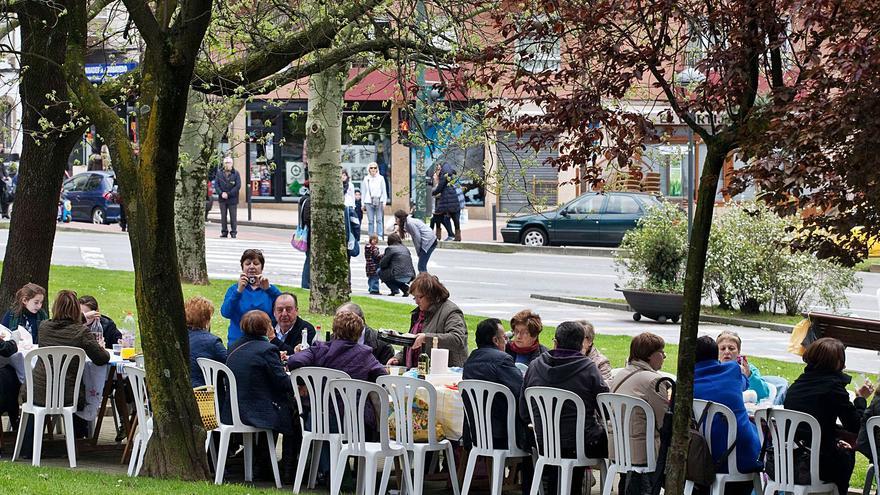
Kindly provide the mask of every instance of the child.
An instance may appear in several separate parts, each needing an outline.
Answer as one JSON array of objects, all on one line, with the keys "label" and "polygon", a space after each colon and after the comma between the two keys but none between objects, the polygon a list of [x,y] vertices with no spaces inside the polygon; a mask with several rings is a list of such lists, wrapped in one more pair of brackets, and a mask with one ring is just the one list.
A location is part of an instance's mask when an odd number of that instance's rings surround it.
[{"label": "child", "polygon": [[36,284],[28,283],[17,291],[12,306],[4,315],[1,323],[11,331],[15,331],[20,326],[24,327],[31,335],[34,344],[38,344],[38,329],[41,322],[48,319],[48,314],[43,305],[46,293],[45,289]]},{"label": "child", "polygon": [[368,278],[368,283],[369,293],[375,295],[379,295],[380,281],[378,271],[378,265],[381,259],[378,246],[378,236],[374,234],[369,236],[369,243],[364,249],[366,261],[366,274]]}]

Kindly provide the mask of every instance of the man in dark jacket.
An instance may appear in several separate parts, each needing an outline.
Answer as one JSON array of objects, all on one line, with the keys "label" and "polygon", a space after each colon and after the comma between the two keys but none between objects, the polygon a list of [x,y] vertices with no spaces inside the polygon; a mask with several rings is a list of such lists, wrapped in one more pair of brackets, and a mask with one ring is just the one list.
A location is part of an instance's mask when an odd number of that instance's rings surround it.
[{"label": "man in dark jacket", "polygon": [[273,311],[277,324],[274,329],[274,334],[269,335],[270,342],[280,350],[292,355],[296,346],[302,342],[302,331],[307,330],[307,342],[311,345],[316,335],[316,331],[313,325],[299,316],[298,311],[298,301],[296,295],[285,291],[279,295],[274,302]]},{"label": "man in dark jacket", "polygon": [[360,306],[351,302],[342,305],[336,310],[336,314],[346,311],[352,312],[361,318],[364,322],[364,329],[357,343],[365,345],[371,348],[373,356],[381,363],[385,363],[394,356],[394,349],[388,344],[378,339],[378,332],[367,325],[364,313]]},{"label": "man in dark jacket", "polygon": [[[234,239],[237,234],[237,213],[238,197],[241,186],[241,178],[239,173],[233,167],[233,159],[228,156],[223,159],[223,170],[217,174],[216,179],[217,190],[221,215],[221,238],[226,238],[228,234]],[[229,229],[227,229],[227,217],[229,217]]]},{"label": "man in dark jacket", "polygon": [[405,298],[409,293],[409,288],[408,284],[415,278],[415,270],[413,267],[411,254],[407,248],[402,245],[402,241],[398,233],[393,233],[388,235],[387,241],[388,245],[379,263],[379,277],[389,288],[392,296],[397,295],[398,291],[402,291]]},{"label": "man in dark jacket", "polygon": [[[562,323],[557,327],[555,335],[555,348],[532,361],[524,378],[523,391],[520,397],[519,413],[522,420],[530,422],[529,407],[525,397],[525,392],[529,387],[540,386],[553,387],[574,392],[583,400],[585,408],[584,423],[584,431],[575,431],[578,418],[575,407],[569,403],[563,408],[560,420],[561,435],[563,454],[574,457],[576,446],[576,439],[579,434],[583,438],[587,457],[594,458],[606,458],[608,453],[606,433],[595,416],[598,409],[597,394],[610,392],[596,365],[582,353],[585,332],[583,326],[576,322],[568,321]],[[576,468],[572,480],[572,493],[579,493],[585,470]],[[555,481],[558,477],[550,475],[549,479],[551,487],[548,493],[556,493]],[[540,436],[541,424],[535,424],[535,432]],[[535,422],[540,423],[540,418],[536,413]]]},{"label": "man in dark jacket", "polygon": [[[3,363],[0,366],[0,415],[6,412],[13,423],[16,427],[19,415],[18,402],[18,397],[20,386],[16,372],[14,368],[11,364]],[[0,357],[8,358],[17,352],[17,345],[15,341],[11,339],[5,341],[0,334]]]}]

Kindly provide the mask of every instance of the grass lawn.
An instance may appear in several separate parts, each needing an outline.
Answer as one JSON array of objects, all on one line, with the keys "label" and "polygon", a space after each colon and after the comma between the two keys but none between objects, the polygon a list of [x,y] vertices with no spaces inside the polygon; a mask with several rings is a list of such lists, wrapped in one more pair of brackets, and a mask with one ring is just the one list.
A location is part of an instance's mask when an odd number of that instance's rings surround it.
[{"label": "grass lawn", "polygon": [[870,271],[871,266],[876,265],[880,265],[880,257],[870,257],[861,262],[856,264],[855,268],[860,271],[866,272]]},{"label": "grass lawn", "polygon": [[[49,305],[54,293],[63,288],[76,290],[79,295],[91,294],[97,298],[102,313],[120,322],[126,311],[131,311],[136,315],[134,300],[134,276],[132,272],[105,270],[83,267],[53,266],[51,271]],[[410,322],[410,310],[415,306],[411,300],[401,298],[399,303],[366,296],[354,296],[353,300],[363,308],[368,324],[374,328],[389,328],[407,332]],[[216,308],[212,323],[212,332],[225,341],[228,322],[218,313],[225,292],[233,281],[216,281],[208,286],[183,285],[184,297],[201,295],[214,302]],[[599,328],[596,345],[610,360],[614,367],[624,367],[629,351],[630,337],[602,335]],[[803,365],[755,357],[749,361],[758,367],[764,375],[779,375],[793,382],[803,370]],[[301,289],[279,286],[283,290],[288,290],[297,294],[302,312],[302,317],[316,325],[321,325],[324,332],[330,329],[332,318],[324,315],[313,315],[308,313],[308,292]],[[28,471],[28,467],[15,467],[26,472],[35,485],[45,482],[45,486],[66,486],[61,477],[66,476],[67,470],[45,471],[50,476],[58,476],[55,482],[49,483],[42,476],[43,471]],[[868,462],[858,453],[856,467],[851,484],[854,487],[862,487]],[[10,465],[5,464],[0,479],[0,493],[11,491],[3,490],[4,483],[15,482],[16,488],[21,488],[18,471],[5,469]],[[666,345],[667,359],[663,370],[674,373],[677,361],[677,345]],[[474,347],[472,331],[482,318],[474,315],[466,315],[470,348]],[[143,483],[143,491],[167,491],[149,480],[127,480],[123,483]],[[552,347],[553,328],[546,326],[540,337],[542,344]],[[197,490],[199,484],[184,490],[188,493],[203,493]],[[108,483],[107,479],[95,475],[94,483]],[[63,493],[87,493],[88,489],[83,487],[82,491],[71,491]],[[80,486],[69,486],[69,490],[79,490]],[[245,491],[230,491],[227,493],[245,493]],[[82,487],[91,481],[83,480]],[[257,491],[249,491],[246,493],[264,493]],[[82,474],[86,478],[92,475]]]},{"label": "grass lawn", "polygon": [[[804,318],[800,315],[790,316],[784,314],[767,312],[763,311],[756,314],[746,314],[734,309],[725,310],[716,306],[701,306],[701,313],[717,316],[721,316],[746,320],[775,323],[794,326]],[[621,298],[608,298],[580,296],[576,299],[592,300],[622,304],[627,304],[626,300]]]}]

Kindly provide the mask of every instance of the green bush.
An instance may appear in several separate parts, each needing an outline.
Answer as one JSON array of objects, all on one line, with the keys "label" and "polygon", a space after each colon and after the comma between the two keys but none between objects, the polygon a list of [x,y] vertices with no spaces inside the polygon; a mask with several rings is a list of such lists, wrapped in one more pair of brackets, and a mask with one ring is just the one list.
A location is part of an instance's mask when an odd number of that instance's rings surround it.
[{"label": "green bush", "polygon": [[[674,204],[665,202],[660,206],[651,208],[639,221],[636,229],[628,231],[625,235],[615,259],[618,271],[626,274],[625,287],[656,292],[683,292],[685,262],[687,255],[686,235],[687,231],[687,219],[685,213]],[[622,256],[621,252],[628,253]]]}]

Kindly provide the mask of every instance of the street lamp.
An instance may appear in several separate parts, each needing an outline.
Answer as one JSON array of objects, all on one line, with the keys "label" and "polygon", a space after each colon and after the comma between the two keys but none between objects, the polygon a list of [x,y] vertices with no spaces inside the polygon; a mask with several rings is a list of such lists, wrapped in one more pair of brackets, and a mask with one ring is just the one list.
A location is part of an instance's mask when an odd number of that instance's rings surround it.
[{"label": "street lamp", "polygon": [[[688,154],[687,177],[687,231],[688,241],[690,241],[693,220],[695,176],[696,173],[694,160],[695,146],[693,130],[689,124],[687,127],[688,137]],[[688,67],[676,75],[676,84],[682,87],[687,87],[692,84],[699,83],[705,80],[705,76],[699,71],[692,67]]]}]

